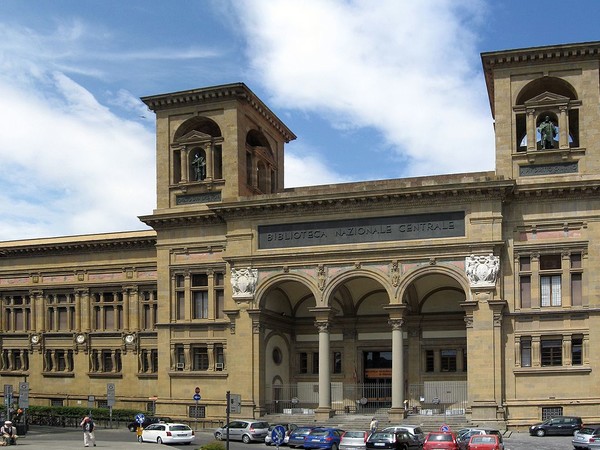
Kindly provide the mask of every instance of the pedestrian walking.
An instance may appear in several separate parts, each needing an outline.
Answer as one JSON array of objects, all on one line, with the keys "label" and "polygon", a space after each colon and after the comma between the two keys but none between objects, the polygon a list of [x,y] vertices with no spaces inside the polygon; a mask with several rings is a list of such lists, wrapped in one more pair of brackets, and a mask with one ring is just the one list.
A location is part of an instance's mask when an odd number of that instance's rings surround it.
[{"label": "pedestrian walking", "polygon": [[94,431],[95,425],[93,421],[90,417],[86,416],[79,425],[83,428],[84,438],[84,447],[88,447],[91,445],[96,446]]},{"label": "pedestrian walking", "polygon": [[377,417],[373,417],[371,422],[370,425],[370,432],[373,433],[377,430],[378,422],[376,418]]}]

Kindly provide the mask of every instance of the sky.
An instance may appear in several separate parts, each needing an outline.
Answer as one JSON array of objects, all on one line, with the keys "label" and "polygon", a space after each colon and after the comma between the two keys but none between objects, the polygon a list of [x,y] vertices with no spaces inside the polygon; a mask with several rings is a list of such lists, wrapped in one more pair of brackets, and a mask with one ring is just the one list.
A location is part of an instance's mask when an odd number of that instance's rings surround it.
[{"label": "sky", "polygon": [[493,125],[481,65],[481,52],[600,40],[597,23],[600,16],[600,0],[547,0],[543,2],[505,0],[29,0],[1,0],[0,9],[0,241],[147,229],[137,216],[152,214],[156,204],[154,114],[140,101],[140,97],[243,81],[298,137],[286,146],[285,187],[494,170]]}]

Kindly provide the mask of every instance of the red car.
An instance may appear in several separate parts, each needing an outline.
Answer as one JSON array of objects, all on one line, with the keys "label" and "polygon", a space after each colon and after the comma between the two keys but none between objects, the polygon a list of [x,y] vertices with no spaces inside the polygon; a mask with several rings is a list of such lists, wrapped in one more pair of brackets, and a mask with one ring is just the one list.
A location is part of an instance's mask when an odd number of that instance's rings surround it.
[{"label": "red car", "polygon": [[502,444],[501,444],[497,435],[473,435],[470,440],[468,444],[468,450],[503,450],[504,448]]},{"label": "red car", "polygon": [[456,434],[452,432],[430,432],[427,436],[423,445],[423,450],[459,450]]}]

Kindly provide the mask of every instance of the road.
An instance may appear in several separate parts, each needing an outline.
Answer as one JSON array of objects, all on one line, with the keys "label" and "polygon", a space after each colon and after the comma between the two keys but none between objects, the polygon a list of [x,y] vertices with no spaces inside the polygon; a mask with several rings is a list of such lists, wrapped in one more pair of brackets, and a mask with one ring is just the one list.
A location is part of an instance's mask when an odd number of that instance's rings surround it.
[{"label": "road", "polygon": [[[29,433],[18,441],[19,447],[44,450],[62,450],[83,448],[83,433],[77,429],[69,428],[59,428],[32,426]],[[530,436],[526,433],[512,433],[504,439],[506,450],[572,450],[571,436],[547,437],[540,438]],[[166,448],[172,446],[145,443],[141,444],[136,441],[136,435],[124,428],[118,429],[96,429],[97,448],[125,450],[139,450],[142,445],[146,448]],[[192,449],[200,448],[204,444],[215,441],[211,431],[197,431],[195,442],[190,446],[177,446]],[[244,444],[240,442],[230,442],[229,450],[266,450],[266,446],[262,443]],[[269,450],[277,450],[272,445]]]}]

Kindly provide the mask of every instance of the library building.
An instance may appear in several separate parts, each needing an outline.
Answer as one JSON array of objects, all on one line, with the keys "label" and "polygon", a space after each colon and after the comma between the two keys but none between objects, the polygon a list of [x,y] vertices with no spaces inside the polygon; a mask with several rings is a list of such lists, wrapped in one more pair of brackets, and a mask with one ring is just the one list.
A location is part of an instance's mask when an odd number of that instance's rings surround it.
[{"label": "library building", "polygon": [[460,415],[479,425],[519,428],[556,415],[582,416],[584,423],[600,423],[600,353],[589,350],[600,343],[600,262],[600,41],[490,52],[481,55],[495,137],[495,169],[490,171],[290,188],[284,188],[285,145],[297,136],[242,82],[141,98],[156,117],[156,210],[140,218],[140,231],[6,241],[0,242],[0,378],[3,385],[12,385],[16,400],[26,387],[30,406],[86,406],[92,397],[95,406],[150,411],[179,420],[224,420],[229,391],[238,402],[232,418],[257,418],[271,414],[312,414],[318,422],[340,415],[384,413],[394,422],[408,415]]}]

